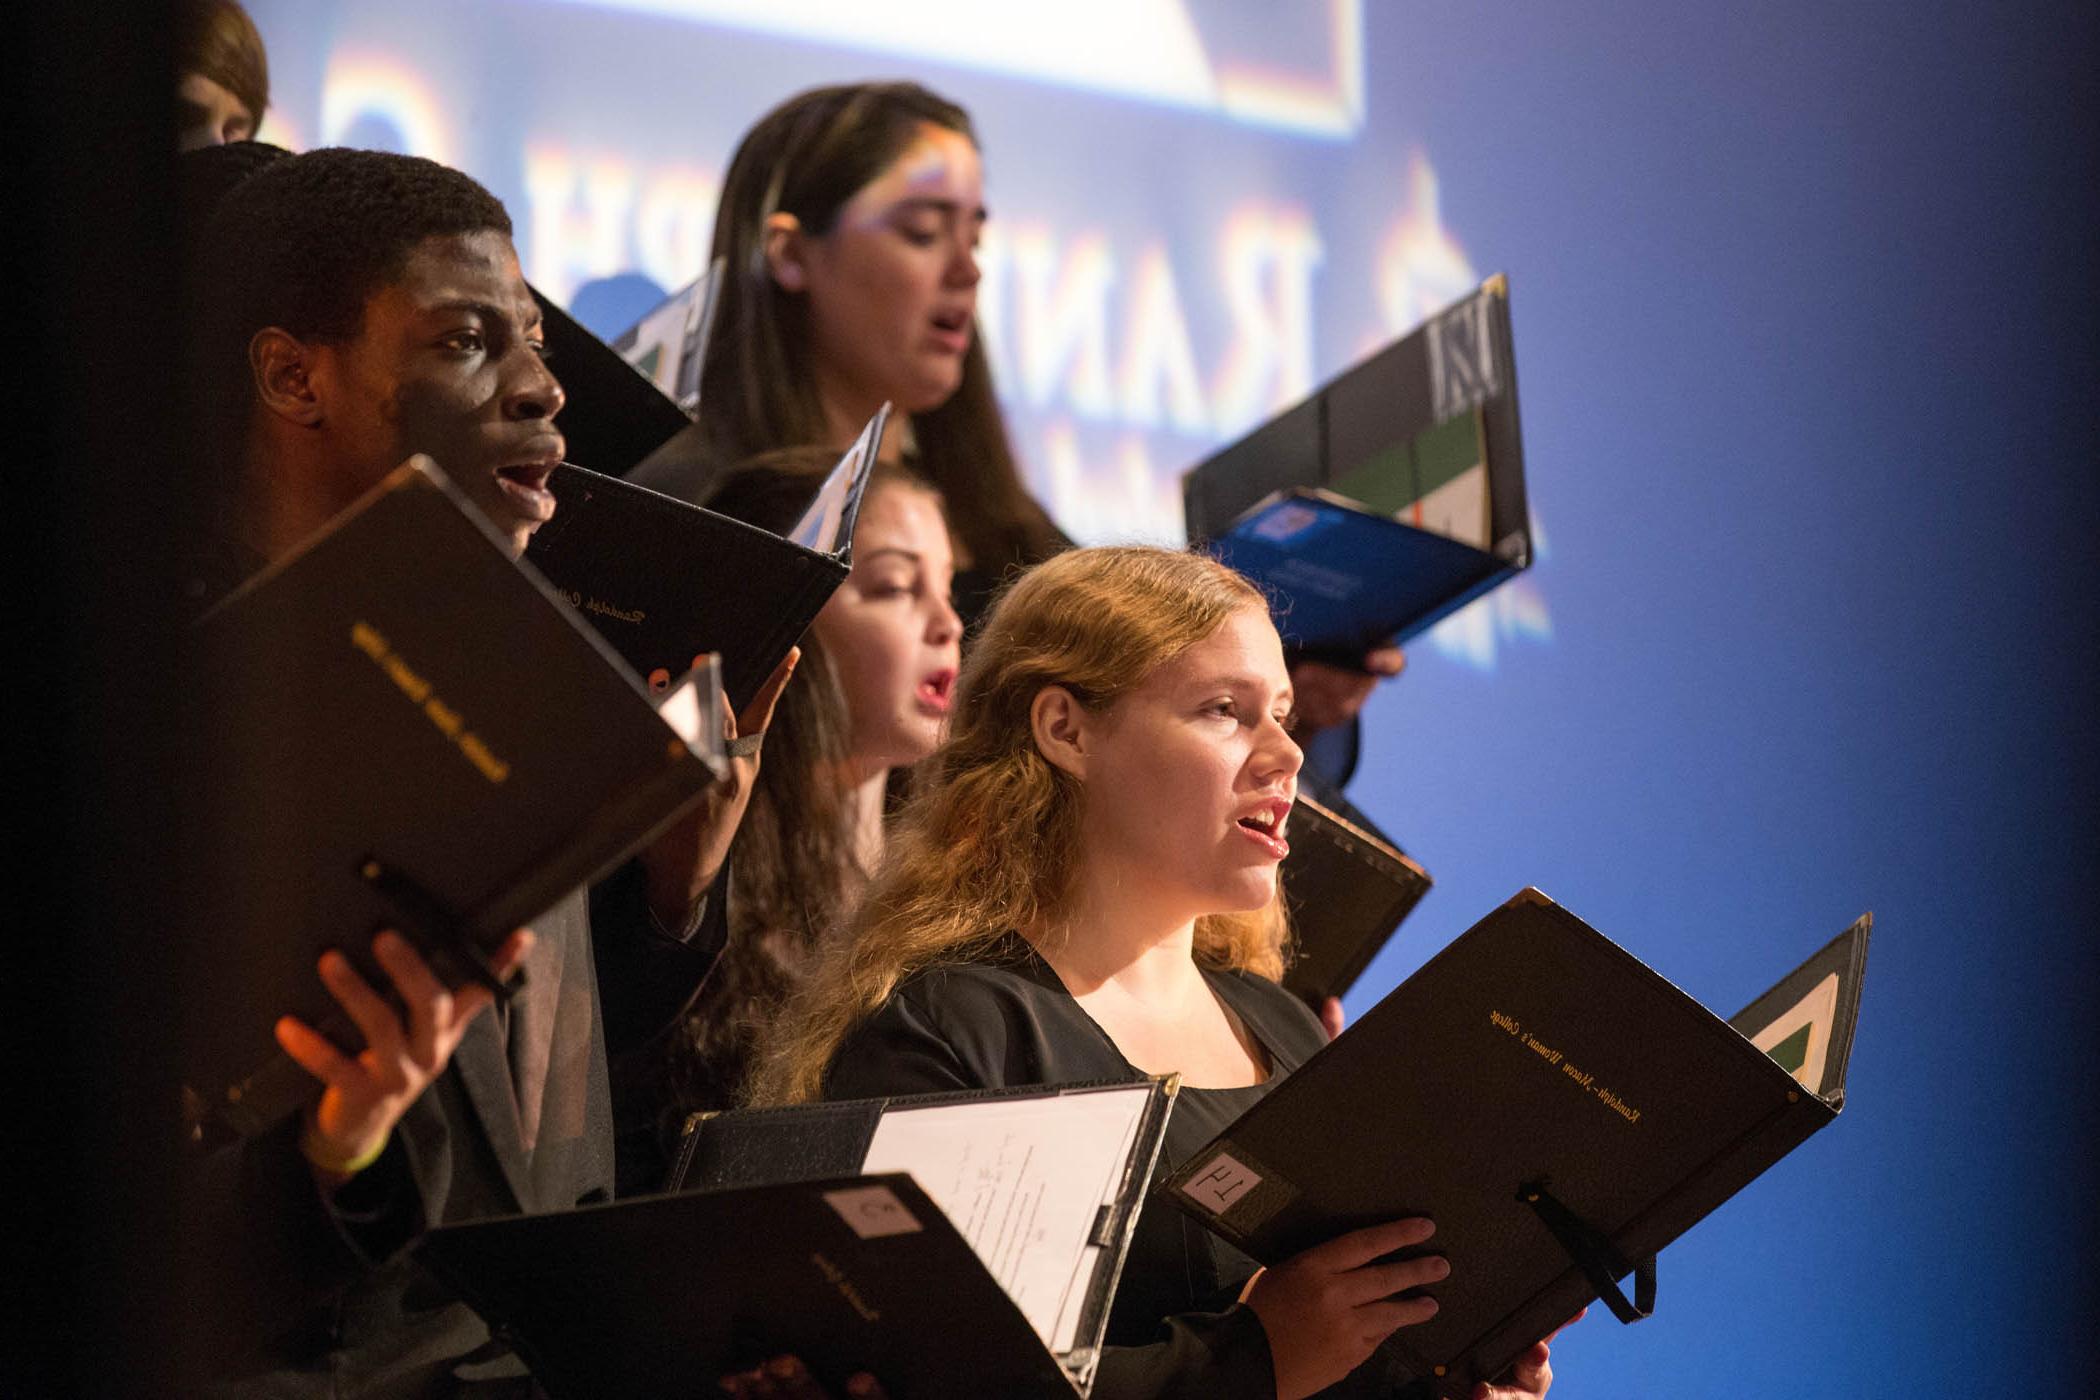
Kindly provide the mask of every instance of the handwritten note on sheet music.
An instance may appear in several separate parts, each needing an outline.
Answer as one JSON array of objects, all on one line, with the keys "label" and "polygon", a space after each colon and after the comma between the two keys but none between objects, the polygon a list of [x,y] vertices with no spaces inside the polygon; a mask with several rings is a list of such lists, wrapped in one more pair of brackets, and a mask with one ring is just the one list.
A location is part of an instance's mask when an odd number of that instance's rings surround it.
[{"label": "handwritten note on sheet music", "polygon": [[1090,1243],[1097,1214],[1116,1198],[1147,1099],[1147,1084],[1017,1100],[989,1100],[889,1112],[877,1127],[862,1169],[869,1173],[908,1171],[962,1233],[1052,1351],[1061,1355],[1074,1345],[1096,1248]]}]

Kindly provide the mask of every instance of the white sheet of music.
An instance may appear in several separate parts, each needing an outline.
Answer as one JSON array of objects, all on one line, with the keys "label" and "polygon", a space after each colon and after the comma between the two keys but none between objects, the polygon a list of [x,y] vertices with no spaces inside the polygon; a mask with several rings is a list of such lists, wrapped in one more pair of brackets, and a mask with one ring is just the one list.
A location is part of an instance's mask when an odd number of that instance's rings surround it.
[{"label": "white sheet of music", "polygon": [[889,1112],[878,1124],[862,1169],[867,1172],[908,1171],[962,1233],[1052,1351],[1061,1355],[1073,1346],[1096,1250],[1091,1241],[1097,1214],[1117,1197],[1151,1086],[1141,1085],[1017,1100],[991,1100]]}]

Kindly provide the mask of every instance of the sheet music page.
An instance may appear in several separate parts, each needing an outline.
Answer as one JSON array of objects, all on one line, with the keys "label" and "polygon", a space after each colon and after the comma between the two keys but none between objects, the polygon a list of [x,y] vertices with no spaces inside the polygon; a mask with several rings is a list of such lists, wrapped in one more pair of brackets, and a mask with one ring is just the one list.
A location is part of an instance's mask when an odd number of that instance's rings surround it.
[{"label": "sheet music page", "polygon": [[1098,1210],[1116,1199],[1147,1102],[1150,1084],[1016,1100],[989,1100],[889,1112],[879,1122],[862,1168],[868,1173],[908,1171],[953,1222],[1051,1350],[1059,1356],[1073,1347],[1096,1249],[1090,1242]]}]

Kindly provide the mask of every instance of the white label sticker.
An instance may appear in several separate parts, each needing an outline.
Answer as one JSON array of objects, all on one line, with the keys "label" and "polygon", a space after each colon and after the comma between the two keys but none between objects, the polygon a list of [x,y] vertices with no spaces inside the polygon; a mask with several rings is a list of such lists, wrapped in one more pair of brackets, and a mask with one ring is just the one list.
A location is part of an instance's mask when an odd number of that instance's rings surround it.
[{"label": "white label sticker", "polygon": [[1296,502],[1284,502],[1259,518],[1253,523],[1252,534],[1257,538],[1273,542],[1287,541],[1318,522],[1318,514],[1307,506]]},{"label": "white label sticker", "polygon": [[919,1232],[923,1227],[886,1186],[873,1185],[825,1192],[825,1199],[861,1239],[869,1239]]},{"label": "white label sticker", "polygon": [[1219,1151],[1199,1173],[1181,1186],[1182,1193],[1216,1214],[1223,1215],[1263,1179],[1229,1154]]}]

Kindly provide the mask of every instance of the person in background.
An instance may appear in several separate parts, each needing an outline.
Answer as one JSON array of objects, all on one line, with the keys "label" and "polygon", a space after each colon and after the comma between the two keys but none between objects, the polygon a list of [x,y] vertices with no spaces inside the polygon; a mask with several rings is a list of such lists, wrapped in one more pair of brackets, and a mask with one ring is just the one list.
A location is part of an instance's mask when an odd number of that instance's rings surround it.
[{"label": "person in background", "polygon": [[[966,110],[915,83],[886,82],[823,87],[791,97],[752,126],[733,157],[719,201],[711,256],[726,262],[715,331],[702,372],[699,449],[665,455],[636,471],[635,480],[686,500],[701,500],[715,474],[759,452],[807,442],[843,449],[884,401],[895,404],[890,455],[902,455],[946,500],[958,551],[957,608],[973,630],[1003,580],[1071,544],[1022,483],[976,326],[977,239],[985,219],[983,158]],[[1406,659],[1396,647],[1380,647],[1353,669],[1306,661],[1292,668],[1302,694],[1298,720],[1319,771],[1338,786],[1356,765],[1358,715],[1378,679],[1398,675]]]},{"label": "person in background", "polygon": [[644,463],[634,480],[696,502],[730,466],[770,450],[812,444],[843,451],[883,402],[895,405],[884,456],[903,461],[941,494],[957,545],[957,610],[970,623],[1008,573],[1070,545],[1021,481],[975,323],[978,235],[986,217],[980,152],[966,111],[914,83],[888,82],[826,87],[802,93],[769,112],[743,137],[723,182],[711,255],[726,262],[715,328],[702,369],[699,450]]},{"label": "person in background", "polygon": [[[1237,574],[1198,554],[1130,546],[1071,551],[1034,568],[1001,597],[967,658],[946,740],[929,762],[847,938],[828,943],[765,1047],[753,1098],[772,1103],[1182,1075],[1159,1166],[1171,1172],[1326,1042],[1310,1012],[1279,985],[1286,934],[1277,878],[1302,756],[1287,730],[1293,691],[1263,597]],[[1156,1204],[1141,1213],[1113,1304],[1094,1394],[1108,1400],[1172,1396],[1306,1397],[1349,1379],[1389,1333],[1435,1315],[1432,1297],[1395,1297],[1448,1276],[1441,1257],[1385,1258],[1431,1238],[1432,1222],[1407,1218],[1344,1234],[1266,1272],[1180,1212]],[[1551,1369],[1540,1346],[1496,1400],[1543,1394]],[[1385,1394],[1374,1366],[1336,1394]]]},{"label": "person in background", "polygon": [[256,139],[269,104],[268,60],[263,41],[251,17],[236,0],[182,0],[177,9],[176,95],[178,107],[178,150]]}]

